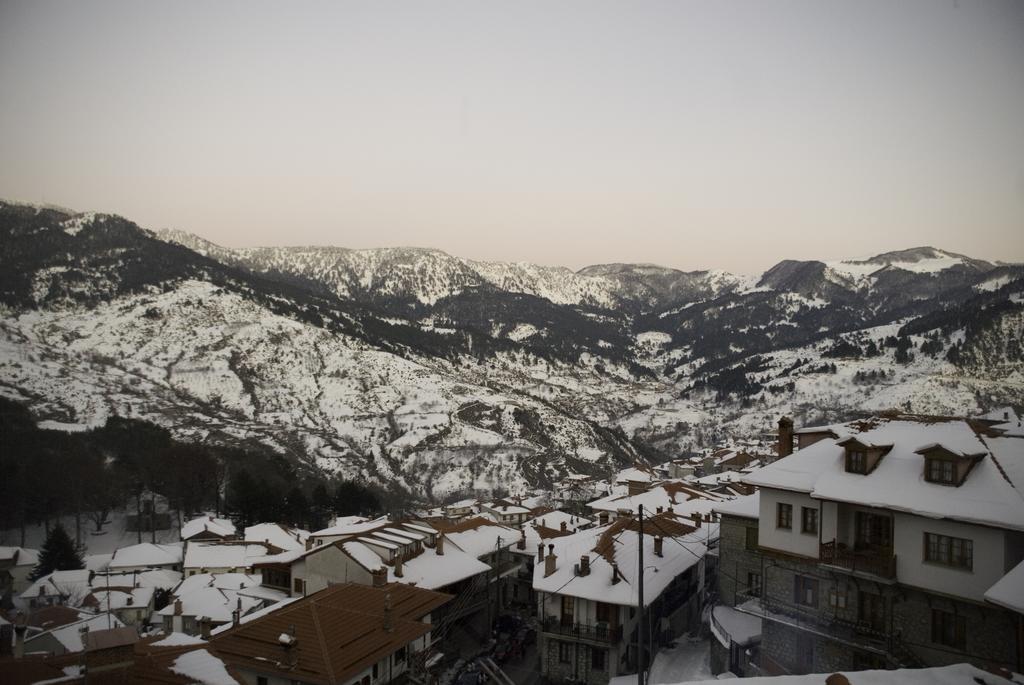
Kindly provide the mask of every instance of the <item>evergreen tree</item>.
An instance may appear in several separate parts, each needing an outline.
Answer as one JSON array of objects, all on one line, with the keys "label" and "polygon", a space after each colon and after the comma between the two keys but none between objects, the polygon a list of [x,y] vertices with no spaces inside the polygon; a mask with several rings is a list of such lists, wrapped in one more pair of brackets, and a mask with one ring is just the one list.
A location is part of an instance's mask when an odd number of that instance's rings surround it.
[{"label": "evergreen tree", "polygon": [[59,521],[50,531],[41,550],[38,563],[28,578],[33,581],[59,570],[75,570],[84,568],[84,562],[70,537]]}]

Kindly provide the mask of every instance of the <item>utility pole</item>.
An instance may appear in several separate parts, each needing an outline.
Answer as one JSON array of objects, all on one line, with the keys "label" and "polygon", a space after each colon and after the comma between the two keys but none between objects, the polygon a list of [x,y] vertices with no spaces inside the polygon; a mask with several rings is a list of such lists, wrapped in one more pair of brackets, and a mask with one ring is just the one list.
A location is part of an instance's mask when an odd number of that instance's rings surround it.
[{"label": "utility pole", "polygon": [[643,550],[644,539],[643,524],[643,504],[638,507],[638,519],[639,523],[638,540],[638,616],[639,620],[638,627],[638,662],[637,685],[645,685],[645,668],[646,664],[645,653],[645,629],[646,623],[644,615],[644,573]]}]

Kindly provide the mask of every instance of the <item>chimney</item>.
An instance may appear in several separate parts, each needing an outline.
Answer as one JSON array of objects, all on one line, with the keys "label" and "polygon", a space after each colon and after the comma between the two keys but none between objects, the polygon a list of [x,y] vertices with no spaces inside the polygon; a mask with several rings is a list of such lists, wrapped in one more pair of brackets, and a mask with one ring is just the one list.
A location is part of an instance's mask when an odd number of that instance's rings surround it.
[{"label": "chimney", "polygon": [[134,598],[132,594],[128,594],[127,598],[126,599],[126,606],[132,606],[134,602]]},{"label": "chimney", "polygon": [[656,509],[656,513],[659,514],[663,513],[663,507],[661,506],[657,506]]},{"label": "chimney", "polygon": [[391,596],[390,592],[386,592],[384,600],[383,629],[387,632],[391,632],[393,629],[393,620],[392,613]]},{"label": "chimney", "polygon": [[620,580],[620,574],[617,565],[614,561],[612,564],[612,585],[617,584]]},{"label": "chimney", "polygon": [[545,570],[544,577],[547,577],[553,574],[556,570],[556,565],[557,557],[554,552],[554,544],[549,545],[548,553],[544,560],[545,564]]},{"label": "chimney", "polygon": [[582,555],[580,562],[580,576],[588,576],[590,572],[590,559],[589,555]]},{"label": "chimney", "polygon": [[629,480],[628,483],[628,495],[629,497],[640,495],[648,490],[648,484],[642,481]]},{"label": "chimney", "polygon": [[521,550],[525,550],[526,544],[526,535],[525,530],[522,530],[520,539],[517,542],[517,549]]},{"label": "chimney", "polygon": [[444,542],[445,536],[443,532],[439,532],[436,539],[435,548],[436,555],[440,556],[444,556]]},{"label": "chimney", "polygon": [[387,571],[386,567],[381,567],[371,571],[372,583],[372,587],[384,587],[387,583]]},{"label": "chimney", "polygon": [[27,626],[25,614],[19,611],[15,617],[14,626],[15,640],[13,653],[15,659],[21,659],[24,655],[24,649],[25,635]]},{"label": "chimney", "polygon": [[543,542],[539,542],[537,550],[537,562],[543,561],[545,557],[544,552],[545,547]]},{"label": "chimney", "polygon": [[694,522],[694,526],[699,529],[702,525],[702,519],[701,514],[697,513],[691,515]]},{"label": "chimney", "polygon": [[563,521],[560,524],[560,531],[565,532],[567,531],[567,522]]},{"label": "chimney", "polygon": [[660,536],[656,536],[654,539],[654,554],[659,557],[663,557],[663,538]]},{"label": "chimney", "polygon": [[781,458],[792,454],[794,437],[793,422],[789,417],[783,416],[778,422],[778,440],[777,451],[779,458]]},{"label": "chimney", "polygon": [[201,639],[209,640],[211,636],[211,625],[209,617],[204,616],[199,619],[200,635]]},{"label": "chimney", "polygon": [[235,609],[232,613],[232,625],[237,627],[240,623],[241,613],[241,600],[238,596]]},{"label": "chimney", "polygon": [[396,578],[403,578],[403,554],[399,553],[396,557],[394,567],[394,574]]},{"label": "chimney", "polygon": [[182,613],[182,604],[180,599],[175,599],[174,604],[174,615],[180,616]]}]

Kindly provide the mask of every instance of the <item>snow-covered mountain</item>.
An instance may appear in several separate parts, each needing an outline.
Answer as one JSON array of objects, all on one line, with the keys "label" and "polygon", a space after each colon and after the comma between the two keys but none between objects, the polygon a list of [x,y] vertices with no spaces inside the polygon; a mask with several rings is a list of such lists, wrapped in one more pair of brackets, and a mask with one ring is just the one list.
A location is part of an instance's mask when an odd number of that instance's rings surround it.
[{"label": "snow-covered mountain", "polygon": [[150,233],[119,217],[0,203],[0,393],[29,403],[40,419],[96,425],[112,414],[148,418],[194,439],[268,446],[304,464],[391,485],[432,499],[471,489],[524,488],[570,471],[601,473],[638,458],[657,459],[724,440],[759,436],[785,412],[809,422],[886,408],[949,414],[1024,402],[1024,270],[925,248],[842,262],[782,262],[753,280],[713,271],[688,273],[650,265],[600,265],[580,270],[473,262],[428,249],[273,248],[230,250],[182,233]]},{"label": "snow-covered mountain", "polygon": [[438,250],[415,248],[388,248],[356,250],[334,247],[278,247],[233,249],[222,247],[186,232],[167,230],[158,232],[161,239],[180,244],[206,256],[259,273],[273,273],[305,279],[324,285],[343,297],[385,305],[415,303],[432,306],[445,297],[456,296],[471,288],[488,286],[500,291],[520,293],[542,298],[559,305],[579,305],[611,309],[627,306],[654,309],[664,304],[712,296],[736,287],[742,280],[724,272],[683,272],[658,266],[617,264],[586,267],[577,273],[563,267],[548,267],[525,263],[482,262],[458,258]]}]

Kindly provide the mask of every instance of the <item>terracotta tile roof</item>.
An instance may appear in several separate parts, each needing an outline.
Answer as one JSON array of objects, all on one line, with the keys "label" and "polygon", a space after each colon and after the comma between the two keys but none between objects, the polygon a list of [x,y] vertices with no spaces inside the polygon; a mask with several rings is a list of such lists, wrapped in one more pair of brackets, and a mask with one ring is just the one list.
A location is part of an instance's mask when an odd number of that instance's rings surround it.
[{"label": "terracotta tile roof", "polygon": [[[221,656],[210,643],[189,644],[172,646],[153,645],[164,639],[162,635],[137,642],[134,649],[134,663],[130,670],[131,682],[174,685],[190,685],[196,683],[195,679],[173,671],[174,662],[182,655],[192,651],[203,650],[215,657],[223,660]],[[245,682],[237,672],[226,663],[228,674],[241,684]],[[90,674],[90,684],[95,674]]]},{"label": "terracotta tile roof", "polygon": [[[452,596],[402,584],[392,583],[380,588],[350,583],[335,585],[215,636],[212,641],[224,661],[237,668],[325,685],[345,683],[361,671],[429,632],[432,626],[419,621],[432,611],[450,600]],[[389,595],[392,609],[391,630],[385,630],[385,599]],[[280,640],[282,634],[294,635],[296,645],[288,648]]]},{"label": "terracotta tile roof", "polygon": [[[685,523],[686,519],[670,512],[663,513],[644,517],[644,534],[653,536],[670,537],[681,537],[693,532],[698,528]],[[617,518],[601,535],[593,550],[611,563],[615,562],[614,553],[614,542],[618,535],[624,531],[639,532],[639,522],[633,516]]]}]

